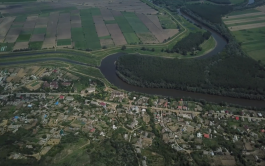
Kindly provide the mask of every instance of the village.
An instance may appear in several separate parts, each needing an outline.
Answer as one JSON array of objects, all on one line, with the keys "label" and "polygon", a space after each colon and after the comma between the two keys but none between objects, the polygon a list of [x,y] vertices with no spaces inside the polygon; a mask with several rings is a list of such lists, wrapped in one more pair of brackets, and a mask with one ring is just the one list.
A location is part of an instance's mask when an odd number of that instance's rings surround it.
[{"label": "village", "polygon": [[186,154],[191,162],[195,160],[194,155],[203,155],[207,160],[224,165],[237,165],[233,152],[237,148],[248,160],[260,165],[264,165],[265,151],[265,117],[264,112],[225,106],[213,106],[183,99],[176,99],[144,95],[110,88],[106,89],[97,80],[90,78],[84,82],[77,76],[60,68],[31,66],[23,68],[11,68],[0,70],[0,114],[0,137],[8,136],[18,138],[9,146],[15,146],[20,148],[14,148],[6,154],[10,160],[19,160],[33,157],[38,160],[52,152],[58,145],[63,145],[65,140],[75,144],[75,137],[85,138],[80,148],[113,137],[127,142],[133,145],[136,153],[144,156],[139,163],[143,165],[150,165],[152,155],[144,152],[152,146],[156,138],[161,138],[163,142],[175,150]]}]

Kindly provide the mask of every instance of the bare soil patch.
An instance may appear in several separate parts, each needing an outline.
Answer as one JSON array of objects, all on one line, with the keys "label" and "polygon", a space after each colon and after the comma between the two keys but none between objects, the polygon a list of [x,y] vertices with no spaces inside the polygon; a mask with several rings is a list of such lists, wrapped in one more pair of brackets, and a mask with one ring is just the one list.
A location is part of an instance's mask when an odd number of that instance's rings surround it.
[{"label": "bare soil patch", "polygon": [[110,47],[114,46],[113,40],[111,39],[100,39],[100,43],[103,48],[103,46]]},{"label": "bare soil patch", "polygon": [[6,35],[11,26],[13,21],[14,21],[15,17],[7,17],[1,22],[0,27],[0,42],[3,42],[4,38]]},{"label": "bare soil patch", "polygon": [[31,35],[31,37],[30,41],[44,41],[44,34],[35,34]]},{"label": "bare soil patch", "polygon": [[82,27],[81,21],[80,23],[71,23],[71,28],[77,28]]},{"label": "bare soil patch", "polygon": [[57,29],[57,39],[71,39],[71,28],[70,30],[71,26],[67,27],[61,28],[59,26]]},{"label": "bare soil patch", "polygon": [[5,38],[5,42],[12,43],[14,43],[17,39],[22,29],[23,28],[11,28],[8,32]]},{"label": "bare soil patch", "polygon": [[228,24],[242,23],[246,22],[259,21],[260,20],[261,21],[265,20],[265,17],[258,17],[254,18],[250,18],[244,19],[234,20],[228,21],[224,21],[225,24],[230,25]]},{"label": "bare soil patch", "polygon": [[115,20],[113,16],[112,15],[111,11],[105,8],[100,8],[101,14],[104,20]]},{"label": "bare soil patch", "polygon": [[252,24],[242,25],[230,27],[229,28],[230,31],[236,31],[246,29],[252,29],[261,27],[265,27],[265,23],[255,23],[257,24]]},{"label": "bare soil patch", "polygon": [[147,15],[147,16],[159,29],[163,29],[157,16],[158,15]]},{"label": "bare soil patch", "polygon": [[150,32],[146,33],[137,33],[137,35],[143,43],[148,44],[150,44],[159,43],[157,39],[156,40],[155,36]]},{"label": "bare soil patch", "polygon": [[119,24],[109,24],[105,25],[107,26],[109,33],[110,33],[113,40],[116,46],[120,45],[124,45],[127,44],[127,43],[118,25]]},{"label": "bare soil patch", "polygon": [[262,12],[255,12],[257,13],[252,13],[237,15],[225,17],[222,18],[225,20],[238,18],[242,18],[247,17],[260,15],[264,15],[264,13]]},{"label": "bare soil patch", "polygon": [[96,30],[99,37],[108,36],[109,34],[108,30],[103,20],[102,16],[93,16],[93,20],[95,24]]},{"label": "bare soil patch", "polygon": [[56,37],[46,37],[44,40],[42,47],[43,48],[52,48],[56,46]]},{"label": "bare soil patch", "polygon": [[265,6],[260,6],[256,8],[258,10],[264,13],[265,13]]},{"label": "bare soil patch", "polygon": [[163,29],[164,33],[167,37],[167,38],[172,37],[178,33],[179,33],[179,30],[177,29],[164,29],[164,31]]},{"label": "bare soil patch", "polygon": [[27,49],[28,47],[28,42],[17,42],[14,47],[13,50]]},{"label": "bare soil patch", "polygon": [[111,10],[111,12],[114,17],[118,16],[122,16],[121,12],[113,10],[112,12]]}]

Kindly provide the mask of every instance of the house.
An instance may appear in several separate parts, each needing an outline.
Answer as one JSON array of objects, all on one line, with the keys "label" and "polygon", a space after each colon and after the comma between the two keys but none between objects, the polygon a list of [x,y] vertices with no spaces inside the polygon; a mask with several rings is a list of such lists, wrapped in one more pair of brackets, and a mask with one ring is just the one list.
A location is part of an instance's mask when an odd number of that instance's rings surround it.
[{"label": "house", "polygon": [[60,95],[59,99],[63,99],[66,98],[62,95]]},{"label": "house", "polygon": [[68,101],[73,101],[74,99],[75,98],[71,96],[67,96],[65,99]]},{"label": "house", "polygon": [[43,84],[43,88],[45,88],[45,89],[50,87],[50,85],[46,80]]},{"label": "house", "polygon": [[59,85],[58,87],[58,82],[54,81],[50,83],[50,89],[58,89]]},{"label": "house", "polygon": [[235,118],[238,122],[239,118],[237,115]]},{"label": "house", "polygon": [[62,86],[66,86],[67,87],[71,85],[71,82],[62,82],[61,84]]},{"label": "house", "polygon": [[257,116],[262,117],[262,114],[260,113],[257,114],[259,115]]},{"label": "house", "polygon": [[208,134],[204,134],[204,138],[208,138],[209,140],[210,136],[209,134]]}]

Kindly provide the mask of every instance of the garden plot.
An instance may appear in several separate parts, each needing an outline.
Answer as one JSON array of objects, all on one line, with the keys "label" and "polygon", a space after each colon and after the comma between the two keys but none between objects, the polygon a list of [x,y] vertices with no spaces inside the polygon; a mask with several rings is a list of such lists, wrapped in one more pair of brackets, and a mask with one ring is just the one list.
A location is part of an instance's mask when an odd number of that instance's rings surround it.
[{"label": "garden plot", "polygon": [[224,21],[224,23],[228,25],[231,24],[243,23],[247,22],[260,21],[264,21],[265,19],[265,17],[255,17],[253,18],[240,19],[232,20]]},{"label": "garden plot", "polygon": [[16,42],[15,47],[14,45],[13,50],[19,50],[24,49],[28,49],[28,42]]},{"label": "garden plot", "polygon": [[47,17],[38,17],[38,19],[36,23],[35,28],[38,28],[47,27],[48,21],[49,18]]},{"label": "garden plot", "polygon": [[265,14],[262,12],[256,12],[254,13],[250,13],[238,15],[229,16],[227,17],[223,17],[223,20],[233,19],[242,18],[254,16],[263,15]]},{"label": "garden plot", "polygon": [[31,42],[38,41],[44,41],[44,34],[34,34],[32,35],[31,36],[30,42],[31,40]]},{"label": "garden plot", "polygon": [[14,43],[17,39],[22,29],[23,28],[11,28],[7,34],[5,38],[5,42],[12,43]]},{"label": "garden plot", "polygon": [[47,26],[47,30],[46,34],[47,32],[47,37],[55,37],[57,32],[57,25],[59,18],[59,13],[51,13],[49,17],[49,20]]},{"label": "garden plot", "polygon": [[157,16],[155,15],[146,15],[159,29],[163,29]]},{"label": "garden plot", "polygon": [[111,39],[100,39],[100,43],[103,48],[103,46],[110,47],[114,46],[113,40]]},{"label": "garden plot", "polygon": [[103,20],[102,16],[93,16],[93,21],[94,19],[95,26],[98,36],[99,37],[108,36],[109,34],[108,30]]},{"label": "garden plot", "polygon": [[143,14],[137,14],[138,17],[145,25],[158,40],[159,42],[163,42],[166,38],[167,40],[167,36],[165,36],[163,30],[158,28],[152,21],[148,19],[148,17]]},{"label": "garden plot", "polygon": [[112,15],[111,11],[105,8],[100,8],[101,14],[103,18],[103,20],[115,20],[113,16]]},{"label": "garden plot", "polygon": [[44,40],[42,47],[43,48],[54,48],[56,45],[56,38],[54,37],[46,37]]},{"label": "garden plot", "polygon": [[38,19],[38,16],[28,16],[24,24],[24,28],[34,28],[36,23]]},{"label": "garden plot", "polygon": [[251,24],[248,24],[242,25],[230,27],[229,28],[230,31],[237,31],[247,29],[252,29],[261,27],[265,27],[265,22],[261,23]]},{"label": "garden plot", "polygon": [[149,32],[145,33],[137,33],[137,35],[144,44],[150,44],[159,43],[153,34]]},{"label": "garden plot", "polygon": [[122,16],[121,12],[120,11],[116,11],[115,10],[111,11],[111,12],[114,17],[121,16]]},{"label": "garden plot", "polygon": [[1,22],[0,27],[0,42],[3,42],[6,35],[11,26],[13,21],[14,21],[15,17],[7,17]]},{"label": "garden plot", "polygon": [[119,24],[108,24],[106,25],[116,46],[123,45],[127,44],[127,43],[118,25]]}]

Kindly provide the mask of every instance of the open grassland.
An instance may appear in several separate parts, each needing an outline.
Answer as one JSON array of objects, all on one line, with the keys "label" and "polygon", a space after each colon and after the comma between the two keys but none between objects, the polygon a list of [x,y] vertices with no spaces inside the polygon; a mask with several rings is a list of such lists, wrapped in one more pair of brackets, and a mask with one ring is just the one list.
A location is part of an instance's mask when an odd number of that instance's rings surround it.
[{"label": "open grassland", "polygon": [[42,41],[38,41],[36,42],[30,42],[29,44],[29,48],[33,50],[40,50],[42,47],[43,42]]},{"label": "open grassland", "polygon": [[248,55],[256,60],[261,60],[265,65],[265,58],[264,54],[265,50],[265,27],[261,27],[263,28],[258,28],[245,30],[235,31],[232,32],[235,36],[237,40],[241,43],[243,49]]},{"label": "open grassland", "polygon": [[61,39],[57,40],[57,46],[60,46],[71,45],[71,39]]}]

